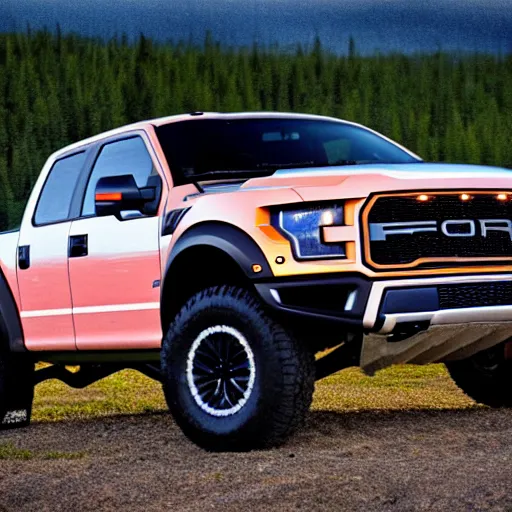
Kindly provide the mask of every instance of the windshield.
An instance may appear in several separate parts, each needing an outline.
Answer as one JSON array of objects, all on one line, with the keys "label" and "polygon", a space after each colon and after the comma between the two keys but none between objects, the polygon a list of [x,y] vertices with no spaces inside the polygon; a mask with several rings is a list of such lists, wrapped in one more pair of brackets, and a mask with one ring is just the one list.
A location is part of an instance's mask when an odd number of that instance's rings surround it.
[{"label": "windshield", "polygon": [[280,118],[263,119],[256,118],[246,119],[208,119],[170,123],[156,128],[157,135],[169,164],[176,185],[202,180],[239,179],[270,175],[278,169],[380,163],[411,163],[420,161],[395,145],[368,130],[347,123],[322,120]]}]

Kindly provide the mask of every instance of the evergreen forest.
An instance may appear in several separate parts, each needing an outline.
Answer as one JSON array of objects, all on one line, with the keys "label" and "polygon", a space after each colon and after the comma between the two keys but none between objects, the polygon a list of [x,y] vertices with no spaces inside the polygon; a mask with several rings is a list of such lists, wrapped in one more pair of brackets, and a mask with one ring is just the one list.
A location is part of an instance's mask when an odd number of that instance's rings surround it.
[{"label": "evergreen forest", "polygon": [[225,48],[207,33],[202,46],[186,42],[157,43],[141,35],[135,42],[123,37],[105,41],[47,31],[0,34],[0,230],[15,227],[19,224],[26,200],[46,158],[55,150],[91,135],[134,121],[192,111],[218,111],[271,110],[324,114],[359,122],[381,132],[416,152],[426,160],[487,164],[512,167],[512,55],[452,54],[440,51],[434,54],[359,56],[353,40],[346,55],[336,55],[325,50],[319,40],[310,48],[283,49],[278,47]]}]

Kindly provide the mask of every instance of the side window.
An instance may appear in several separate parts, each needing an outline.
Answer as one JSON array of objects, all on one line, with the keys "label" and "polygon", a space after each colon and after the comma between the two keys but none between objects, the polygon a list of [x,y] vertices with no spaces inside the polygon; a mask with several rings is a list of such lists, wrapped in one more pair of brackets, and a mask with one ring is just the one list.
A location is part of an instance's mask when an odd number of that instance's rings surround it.
[{"label": "side window", "polygon": [[143,187],[147,186],[148,178],[153,175],[157,175],[150,156],[144,143],[141,137],[135,137],[106,144],[102,149],[96,161],[89,180],[84,200],[82,211],[82,216],[90,216],[95,214],[95,191],[98,180],[103,177],[121,175],[132,174],[138,186]]},{"label": "side window", "polygon": [[51,170],[44,185],[37,204],[34,217],[34,224],[39,225],[53,223],[63,221],[68,219],[73,194],[81,171],[85,160],[85,152],[82,152],[56,161]]}]

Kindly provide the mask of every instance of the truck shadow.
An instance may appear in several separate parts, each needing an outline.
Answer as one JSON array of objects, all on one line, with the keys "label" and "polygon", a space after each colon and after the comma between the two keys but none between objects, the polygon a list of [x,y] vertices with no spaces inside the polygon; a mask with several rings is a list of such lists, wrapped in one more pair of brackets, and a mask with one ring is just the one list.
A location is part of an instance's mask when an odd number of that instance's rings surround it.
[{"label": "truck shadow", "polygon": [[[420,409],[398,410],[329,411],[313,410],[304,426],[279,449],[279,453],[321,453],[325,451],[342,456],[361,456],[400,450],[413,446],[437,452],[441,449],[455,451],[466,445],[476,448],[481,444],[486,432],[502,431],[512,423],[512,409],[495,410],[476,405],[465,409]],[[33,422],[31,427],[0,432],[0,442],[17,442],[19,446],[34,449],[44,445],[53,450],[84,450],[89,453],[116,453],[121,451],[132,454],[141,452],[156,453],[162,451],[182,456],[204,452],[187,440],[168,412],[159,410],[136,414],[117,414],[106,416],[77,417],[55,422]]]},{"label": "truck shadow", "polygon": [[476,405],[464,408],[442,409],[431,408],[394,410],[390,409],[384,409],[353,411],[333,411],[313,410],[310,414],[306,425],[301,434],[302,437],[335,436],[346,434],[353,434],[373,436],[377,433],[390,432],[431,432],[455,428],[471,431],[476,423],[486,422],[491,426],[493,422],[500,422],[506,419],[512,422],[512,409],[493,409]]},{"label": "truck shadow", "polygon": [[[430,431],[434,429],[456,427],[470,430],[475,422],[484,420],[491,423],[495,420],[502,421],[506,418],[512,423],[512,409],[493,409],[483,406],[475,405],[464,408],[452,408],[442,409],[432,408],[410,409],[368,409],[357,411],[333,411],[315,410],[311,411],[305,424],[300,431],[299,437],[332,436],[355,433],[362,435],[375,435],[376,431],[382,432],[390,429],[414,431]],[[86,425],[102,423],[106,426],[115,426],[122,430],[125,425],[132,428],[138,424],[144,424],[149,423],[162,426],[173,431],[179,429],[167,411],[158,410],[132,414],[114,414],[106,416],[92,416],[88,418],[78,417],[55,422],[45,422],[33,421],[31,426],[51,426],[58,429],[60,425]]]},{"label": "truck shadow", "polygon": [[[400,426],[413,428],[440,423],[444,425],[454,425],[469,424],[476,419],[485,418],[490,421],[494,418],[510,417],[512,422],[512,408],[493,409],[475,404],[474,406],[462,408],[443,408],[379,409],[367,409],[356,411],[335,411],[315,410],[311,411],[302,429],[302,433],[307,433],[328,435],[330,431],[337,432],[341,430],[361,432],[367,430]],[[31,425],[53,425],[57,427],[60,424],[86,424],[103,422],[107,424],[114,424],[119,422],[119,426],[125,423],[133,424],[139,422],[158,422],[163,421],[171,424],[171,428],[177,428],[169,412],[162,410],[156,410],[132,414],[123,413],[97,416],[69,418],[54,422],[38,421],[33,421]]]}]

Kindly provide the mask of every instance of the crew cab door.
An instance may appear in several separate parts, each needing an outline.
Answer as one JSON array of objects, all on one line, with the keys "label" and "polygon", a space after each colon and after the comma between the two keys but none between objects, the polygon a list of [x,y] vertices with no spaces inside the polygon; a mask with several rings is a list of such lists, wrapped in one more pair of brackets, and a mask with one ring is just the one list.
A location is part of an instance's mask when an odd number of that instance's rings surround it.
[{"label": "crew cab door", "polygon": [[58,159],[54,162],[47,176],[44,169],[41,175],[47,177],[43,184],[36,183],[21,226],[18,249],[17,274],[21,306],[20,315],[24,333],[25,345],[29,350],[62,351],[75,350],[75,338],[72,315],[72,306],[68,270],[68,245],[73,209],[74,197],[81,173],[85,166],[87,151],[83,150]]},{"label": "crew cab door", "polygon": [[95,192],[98,179],[111,176],[133,175],[138,187],[146,187],[148,183],[158,184],[161,190],[164,183],[157,170],[158,160],[153,160],[152,151],[145,134],[139,132],[117,139],[104,141],[97,149],[97,156],[89,177],[83,201],[81,218],[72,222],[69,234],[69,272],[73,305],[73,314],[77,350],[151,349],[160,347],[162,336],[160,321],[160,281],[161,275],[159,245],[160,219],[158,215],[144,215],[139,212],[128,213],[123,221],[112,215],[97,217],[95,211]]}]

